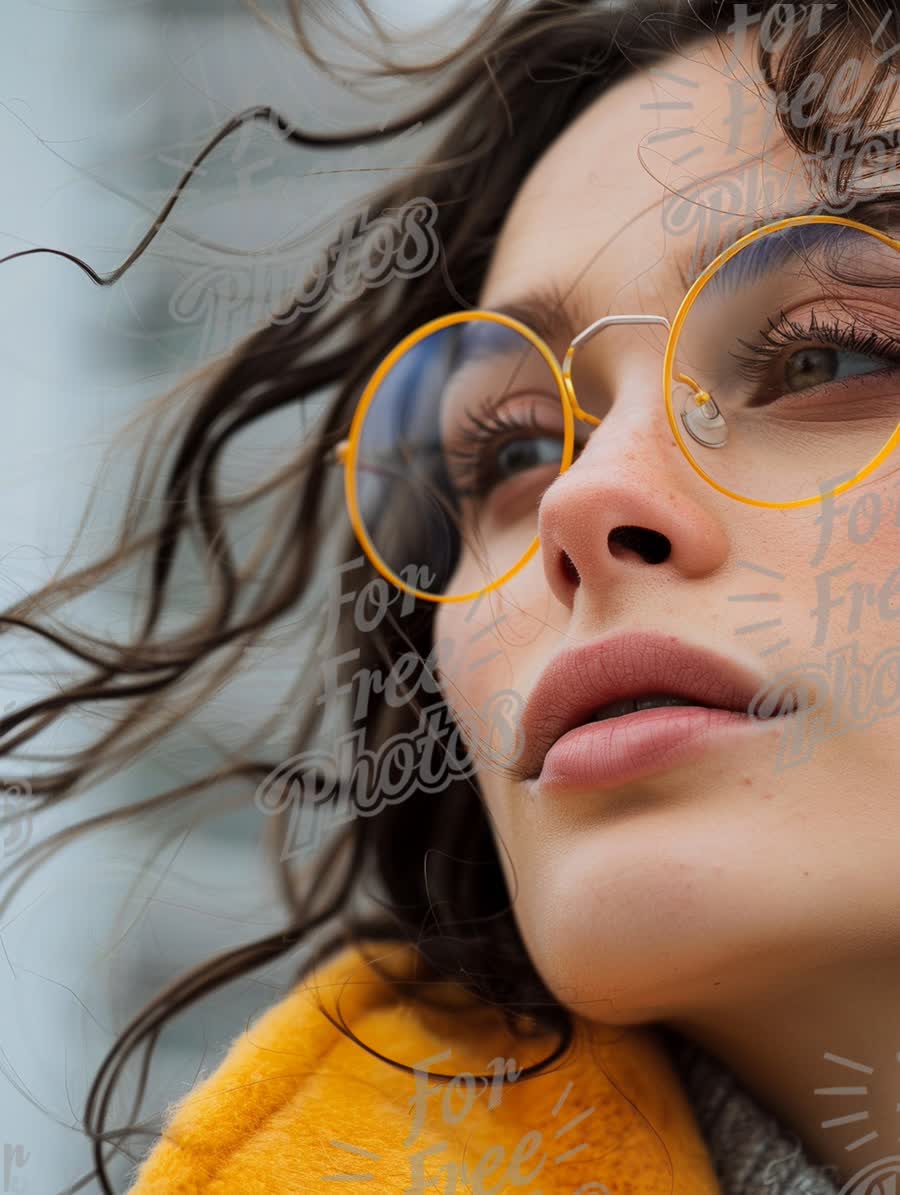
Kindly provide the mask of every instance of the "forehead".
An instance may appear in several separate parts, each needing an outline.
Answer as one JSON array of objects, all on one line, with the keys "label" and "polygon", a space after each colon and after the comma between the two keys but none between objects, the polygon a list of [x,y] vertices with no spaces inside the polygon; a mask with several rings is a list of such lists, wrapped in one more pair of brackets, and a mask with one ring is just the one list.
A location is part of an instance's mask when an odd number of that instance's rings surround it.
[{"label": "forehead", "polygon": [[746,228],[748,212],[755,218],[806,205],[813,199],[800,156],[789,144],[754,82],[752,42],[740,60],[730,59],[730,42],[707,39],[623,79],[599,97],[543,152],[519,189],[501,230],[480,299],[482,307],[498,307],[539,286],[566,295],[580,327],[601,315],[627,309],[672,312],[702,266]]}]

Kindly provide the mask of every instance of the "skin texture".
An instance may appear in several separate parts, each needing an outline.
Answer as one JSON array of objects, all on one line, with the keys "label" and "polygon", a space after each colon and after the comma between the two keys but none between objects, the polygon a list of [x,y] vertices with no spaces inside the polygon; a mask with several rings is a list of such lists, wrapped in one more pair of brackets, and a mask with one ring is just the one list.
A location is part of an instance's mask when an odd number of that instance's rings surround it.
[{"label": "skin texture", "polygon": [[[896,870],[900,744],[896,715],[817,744],[807,761],[776,771],[779,725],[708,746],[699,758],[611,790],[541,794],[540,786],[485,767],[478,776],[523,938],[538,971],[556,996],[580,1016],[620,1024],[669,1022],[713,1051],[799,1135],[816,1161],[836,1164],[843,1179],[896,1150],[896,994],[900,985],[900,930]],[[601,428],[581,427],[581,456],[544,491],[539,510],[540,550],[520,574],[478,605],[440,605],[435,630],[446,698],[462,720],[498,690],[513,689],[526,699],[549,660],[561,650],[628,630],[655,629],[718,652],[763,677],[826,660],[828,653],[854,640],[865,664],[900,639],[899,600],[860,604],[855,628],[850,597],[832,610],[823,636],[819,617],[823,570],[848,568],[829,581],[833,598],[850,594],[853,582],[883,586],[900,557],[900,531],[886,512],[866,543],[853,542],[848,511],[868,492],[897,507],[900,460],[896,456],[838,502],[825,553],[821,506],[782,511],[754,508],[719,494],[694,472],[670,434],[660,381],[665,329],[626,327],[601,332],[582,368],[584,406],[605,419]],[[494,309],[536,284],[554,282],[589,322],[608,314],[653,313],[672,319],[693,275],[688,267],[700,235],[711,232],[700,208],[677,236],[663,227],[663,201],[692,178],[718,175],[748,198],[731,209],[767,212],[812,198],[799,160],[738,68],[728,69],[719,45],[709,40],[661,65],[680,81],[641,71],[604,94],[537,161],[508,213],[479,303]],[[608,537],[621,525],[653,529],[671,542],[669,559],[655,564]],[[734,147],[726,122],[737,97],[747,114]],[[763,591],[780,592],[777,608],[728,599]],[[815,1088],[866,1084],[866,1096],[821,1096]],[[821,1121],[865,1110],[868,1120],[827,1130]],[[652,147],[645,140],[660,128],[696,130]],[[875,1069],[864,1076],[824,1059],[827,1052]],[[770,204],[749,192],[751,176],[768,180]],[[461,591],[473,574],[465,555],[451,587]],[[752,561],[784,575],[779,583],[746,569]],[[776,617],[781,627],[740,633],[738,628]],[[688,99],[688,111],[641,106]],[[845,1145],[875,1130],[878,1137],[848,1153]],[[577,565],[578,579],[560,565],[563,551]],[[703,150],[682,166],[673,160],[699,145]],[[561,358],[569,341],[550,345]],[[790,642],[763,655],[780,638]]]}]

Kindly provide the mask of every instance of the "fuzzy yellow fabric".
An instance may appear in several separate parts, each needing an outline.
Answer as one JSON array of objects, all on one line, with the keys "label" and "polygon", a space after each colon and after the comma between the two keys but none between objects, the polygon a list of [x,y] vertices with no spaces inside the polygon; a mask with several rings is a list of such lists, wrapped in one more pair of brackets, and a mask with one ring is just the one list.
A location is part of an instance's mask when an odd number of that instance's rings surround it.
[{"label": "fuzzy yellow fabric", "polygon": [[[415,951],[401,943],[371,943],[343,949],[303,980],[234,1042],[221,1066],[170,1110],[163,1136],[141,1166],[130,1195],[335,1195],[339,1192],[453,1195],[508,1195],[721,1195],[707,1151],[681,1084],[654,1029],[577,1023],[575,1042],[562,1063],[552,1063],[547,1073],[512,1084],[500,1082],[506,1068],[520,1069],[545,1059],[557,1045],[552,1034],[523,1040],[507,1030],[500,1016],[453,983],[427,984],[421,991],[442,1009],[413,1005],[403,984],[415,978]],[[420,1071],[410,1074],[368,1053],[327,1020],[323,1007],[371,1049]],[[374,966],[398,978],[399,990],[380,976]],[[430,1074],[457,1076],[450,1084],[426,1077]]]}]

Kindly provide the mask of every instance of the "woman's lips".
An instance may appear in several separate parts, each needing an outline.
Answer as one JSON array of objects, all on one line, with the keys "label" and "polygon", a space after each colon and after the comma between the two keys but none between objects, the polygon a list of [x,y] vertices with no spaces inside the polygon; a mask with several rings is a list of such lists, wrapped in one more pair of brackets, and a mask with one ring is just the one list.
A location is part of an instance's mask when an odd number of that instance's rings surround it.
[{"label": "woman's lips", "polygon": [[541,792],[579,788],[602,789],[615,787],[690,761],[711,745],[725,742],[728,738],[772,729],[771,725],[742,712],[696,706],[671,706],[647,709],[579,726],[557,739],[547,753],[537,782]]},{"label": "woman's lips", "polygon": [[[773,710],[765,720],[751,715],[755,700],[768,681],[754,669],[709,649],[660,631],[643,630],[618,633],[597,641],[563,649],[548,662],[529,695],[521,720],[525,749],[515,771],[520,780],[610,786],[657,771],[693,756],[727,736],[761,733],[769,718],[781,723],[788,707]],[[648,708],[595,722],[596,713],[623,700],[639,702],[668,695],[690,704]],[[807,693],[800,703],[806,707],[815,697]]]}]

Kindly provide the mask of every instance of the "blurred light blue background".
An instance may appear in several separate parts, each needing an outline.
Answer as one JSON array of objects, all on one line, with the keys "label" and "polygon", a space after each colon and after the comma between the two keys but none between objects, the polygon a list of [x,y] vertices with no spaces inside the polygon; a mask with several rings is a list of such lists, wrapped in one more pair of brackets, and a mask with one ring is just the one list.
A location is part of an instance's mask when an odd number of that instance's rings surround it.
[{"label": "blurred light blue background", "polygon": [[[309,261],[348,203],[379,181],[372,168],[400,172],[422,152],[427,130],[328,155],[297,151],[256,123],[221,144],[181,196],[158,238],[119,284],[100,289],[74,263],[43,253],[0,266],[3,420],[1,440],[0,597],[4,606],[47,581],[62,564],[111,439],[142,404],[248,332],[259,307],[228,303],[227,279],[249,278],[246,260],[227,253],[227,246],[254,250],[307,233],[297,253]],[[0,118],[5,184],[0,195],[0,256],[37,245],[64,249],[105,274],[121,263],[145,233],[191,159],[232,114],[252,104],[272,104],[305,128],[344,129],[407,109],[421,93],[392,87],[374,107],[314,73],[290,46],[236,0],[114,0],[49,4],[8,0],[0,49]],[[4,912],[0,929],[2,1072],[0,1076],[0,1190],[50,1195],[71,1188],[92,1166],[89,1144],[79,1129],[93,1072],[119,1032],[165,982],[215,953],[263,935],[283,923],[269,871],[261,854],[259,817],[252,809],[194,829],[176,817],[127,822],[67,847],[31,877]],[[182,726],[132,767],[35,821],[31,843],[95,811],[123,806],[169,788],[220,759],[208,741],[239,742],[247,715],[286,692],[310,651],[300,631],[288,650],[218,697],[193,726]],[[215,1067],[227,1045],[249,1019],[282,996],[302,956],[295,953],[286,965],[264,968],[176,1019],[160,1041],[142,1114],[150,1118]],[[57,687],[65,659],[19,634],[0,636],[0,705],[20,704]],[[86,564],[108,547],[127,495],[134,455],[122,454],[109,472],[71,568]],[[304,434],[304,421],[296,409],[272,420],[230,464],[236,483],[247,484]],[[143,580],[128,572],[78,606],[79,624],[105,634],[125,634],[131,621],[131,594]],[[105,715],[72,712],[25,750],[57,754],[95,737]],[[481,6],[470,4],[457,20],[406,44],[408,58],[437,57],[461,37]],[[452,6],[394,1],[373,6],[391,26],[409,33],[411,13],[431,22]],[[130,1098],[113,1103],[110,1128],[131,1118]],[[259,7],[287,32],[290,23],[283,3]],[[25,845],[8,833],[2,847],[4,868]],[[186,616],[196,596],[187,582],[177,592]],[[123,1191],[128,1165],[110,1168]],[[321,8],[346,21],[348,4]],[[205,271],[217,274],[215,294],[204,288]],[[215,792],[194,813],[215,808]]]}]

